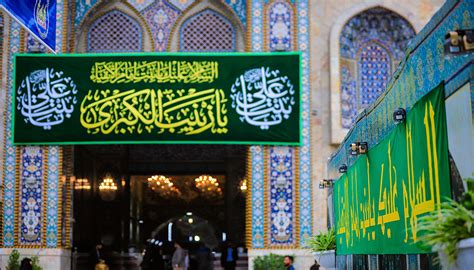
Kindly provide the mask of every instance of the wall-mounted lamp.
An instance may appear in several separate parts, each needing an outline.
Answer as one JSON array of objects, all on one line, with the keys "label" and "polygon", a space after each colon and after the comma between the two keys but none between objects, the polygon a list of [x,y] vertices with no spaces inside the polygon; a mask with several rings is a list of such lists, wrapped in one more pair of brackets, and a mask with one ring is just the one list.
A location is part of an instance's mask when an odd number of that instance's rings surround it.
[{"label": "wall-mounted lamp", "polygon": [[359,145],[359,154],[367,154],[368,150],[368,143],[366,142],[360,142]]},{"label": "wall-mounted lamp", "polygon": [[457,30],[448,32],[445,37],[445,55],[454,54],[459,54],[467,52],[474,50],[474,30],[470,29],[468,30]]},{"label": "wall-mounted lamp", "polygon": [[399,108],[395,110],[393,114],[393,120],[398,123],[406,120],[406,113],[405,109],[401,108]]},{"label": "wall-mounted lamp", "polygon": [[339,170],[338,168],[339,173],[346,173],[347,171],[347,166],[346,164],[342,164],[339,168]]},{"label": "wall-mounted lamp", "polygon": [[353,142],[355,143],[351,143],[349,150],[349,151],[351,155],[356,156],[360,154],[366,154],[368,151],[368,143],[366,142]]},{"label": "wall-mounted lamp", "polygon": [[324,179],[320,181],[319,185],[319,189],[332,188],[334,184],[334,180],[332,179]]},{"label": "wall-mounted lamp", "polygon": [[350,148],[349,150],[351,155],[355,156],[358,155],[359,151],[358,153],[358,143],[351,143]]}]

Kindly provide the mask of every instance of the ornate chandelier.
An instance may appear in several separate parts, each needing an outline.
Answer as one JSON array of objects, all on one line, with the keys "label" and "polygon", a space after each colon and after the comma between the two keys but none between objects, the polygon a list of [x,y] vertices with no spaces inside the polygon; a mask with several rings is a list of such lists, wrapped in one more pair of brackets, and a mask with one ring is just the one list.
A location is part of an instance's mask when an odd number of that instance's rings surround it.
[{"label": "ornate chandelier", "polygon": [[74,189],[77,190],[90,190],[91,188],[91,186],[87,178],[82,179],[80,178],[81,179],[76,179],[74,183]]},{"label": "ornate chandelier", "polygon": [[149,177],[148,180],[148,186],[155,192],[160,196],[168,199],[173,197],[178,196],[181,194],[179,190],[174,185],[170,178],[167,177],[162,175],[154,175],[156,176]]},{"label": "ornate chandelier", "polygon": [[108,201],[115,199],[116,193],[116,192],[118,188],[114,180],[110,175],[106,175],[104,179],[102,181],[99,186],[99,194],[102,199]]},{"label": "ornate chandelier", "polygon": [[196,187],[201,193],[202,196],[208,199],[219,199],[221,198],[223,194],[222,190],[219,186],[217,179],[211,176],[207,175],[202,175],[195,179],[195,183]]}]

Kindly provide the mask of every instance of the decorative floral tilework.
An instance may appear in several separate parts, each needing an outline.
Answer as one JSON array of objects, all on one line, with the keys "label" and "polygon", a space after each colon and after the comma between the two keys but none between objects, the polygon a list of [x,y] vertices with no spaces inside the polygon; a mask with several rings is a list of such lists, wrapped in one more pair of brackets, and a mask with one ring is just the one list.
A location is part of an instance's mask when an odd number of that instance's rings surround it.
[{"label": "decorative floral tilework", "polygon": [[[252,146],[250,149],[250,154],[252,163],[251,188],[252,199],[251,214],[251,248],[265,248],[264,237],[265,232],[264,228],[265,224],[264,209],[265,205],[263,200],[264,196],[264,170],[268,168],[264,164],[263,146]],[[262,43],[263,39],[263,18],[262,14],[263,8],[263,0],[253,0],[249,2],[252,11],[251,18],[252,22],[251,43],[251,51],[263,51]]]},{"label": "decorative floral tilework", "polygon": [[[3,221],[3,247],[14,247],[15,223],[15,217],[16,213],[15,208],[16,171],[16,149],[12,144],[12,111],[7,109],[6,114],[7,121],[6,121],[5,156],[4,188]],[[19,52],[20,40],[20,25],[12,19],[10,27],[10,49],[8,70],[7,104],[6,108],[11,108],[13,85],[13,76],[14,72],[13,65],[13,54]]]},{"label": "decorative floral tilework", "polygon": [[264,248],[264,226],[266,218],[264,214],[264,186],[264,176],[263,171],[265,167],[263,160],[264,160],[263,149],[265,147],[259,146],[251,146],[250,148],[252,165],[252,173],[251,177],[252,181],[251,186],[251,197],[252,205],[251,209],[252,213],[251,221],[252,231],[251,229],[252,237],[252,248]]},{"label": "decorative floral tilework", "polygon": [[298,36],[298,45],[297,50],[302,51],[302,126],[301,130],[302,134],[302,145],[299,151],[299,181],[299,231],[299,246],[305,246],[308,238],[312,236],[313,232],[313,208],[311,172],[311,131],[310,124],[311,104],[310,75],[309,32],[309,21],[308,10],[309,0],[302,0],[296,1],[298,18],[297,22]]},{"label": "decorative floral tilework", "polygon": [[287,246],[295,244],[295,215],[295,169],[294,154],[295,148],[291,147],[268,147],[268,159],[270,172],[268,177],[269,185],[268,194],[269,215],[268,219],[269,231],[269,247],[280,246]]},{"label": "decorative floral tilework", "polygon": [[181,13],[177,8],[170,4],[165,0],[157,0],[141,12],[142,15],[150,28],[155,44],[154,49],[161,52],[166,51],[166,48],[171,30],[175,22]]},{"label": "decorative floral tilework", "polygon": [[359,96],[359,103],[360,109],[364,109],[370,104],[374,102],[379,95],[383,92],[392,73],[391,70],[391,58],[389,52],[383,47],[375,42],[372,42],[365,45],[361,50],[358,61],[359,81],[360,85]]},{"label": "decorative floral tilework", "polygon": [[25,47],[26,52],[31,53],[29,52],[38,53],[44,53],[48,51],[46,47],[30,34],[27,34],[26,37],[26,45],[25,43],[26,49]]},{"label": "decorative floral tilework", "polygon": [[20,223],[19,227],[20,231],[20,235],[19,240],[21,245],[40,245],[42,240],[41,232],[43,216],[42,217],[43,205],[43,180],[44,174],[43,151],[40,147],[34,146],[36,147],[22,147],[20,151],[21,155],[21,163],[19,185],[20,183],[20,214]]},{"label": "decorative floral tilework", "polygon": [[156,2],[155,0],[129,0],[128,3],[130,3],[136,10],[140,12],[146,8],[150,7],[148,6]]},{"label": "decorative floral tilework", "polygon": [[192,0],[169,0],[171,4],[172,4],[176,7],[183,11],[196,1]]},{"label": "decorative floral tilework", "polygon": [[59,146],[49,146],[48,153],[48,165],[47,192],[47,196],[46,200],[47,204],[46,219],[46,247],[57,247],[58,243],[58,217],[59,183]]},{"label": "decorative floral tilework", "polygon": [[294,26],[294,19],[293,6],[284,0],[277,0],[272,2],[266,7],[267,19],[266,23],[267,25],[267,29],[268,49],[271,51],[286,51],[291,50],[293,46],[292,46],[294,34],[293,32]]},{"label": "decorative floral tilework", "polygon": [[84,17],[89,10],[97,1],[98,0],[78,0],[77,2],[76,0],[75,11],[75,27],[77,28],[80,24],[84,18]]},{"label": "decorative floral tilework", "polygon": [[[358,113],[376,100],[386,87],[389,80],[393,72],[394,65],[402,59],[409,41],[415,36],[415,32],[410,23],[400,16],[384,8],[372,8],[361,13],[350,19],[344,26],[340,36],[340,55],[342,60],[356,60],[358,64],[353,68],[341,65],[341,124],[343,128],[350,128],[353,124]],[[355,94],[356,98],[348,96]],[[355,86],[355,91],[351,90]]]},{"label": "decorative floral tilework", "polygon": [[242,23],[243,26],[246,27],[247,9],[247,1],[245,0],[225,0],[225,1],[234,11],[239,18]]}]

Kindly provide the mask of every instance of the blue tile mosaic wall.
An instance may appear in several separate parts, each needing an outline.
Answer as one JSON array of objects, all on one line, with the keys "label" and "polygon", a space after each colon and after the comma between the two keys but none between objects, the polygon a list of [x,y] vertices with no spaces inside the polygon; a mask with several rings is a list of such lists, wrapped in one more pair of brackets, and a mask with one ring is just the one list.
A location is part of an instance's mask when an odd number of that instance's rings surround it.
[{"label": "blue tile mosaic wall", "polygon": [[306,246],[306,242],[313,233],[313,209],[311,171],[311,138],[310,121],[311,103],[310,74],[309,23],[309,0],[295,1],[297,11],[298,47],[294,49],[302,52],[302,126],[301,130],[302,134],[302,145],[299,149],[299,235],[299,245],[302,247]]},{"label": "blue tile mosaic wall", "polygon": [[270,169],[269,178],[269,187],[267,191],[268,195],[269,223],[269,246],[290,246],[296,244],[295,233],[295,221],[297,217],[295,215],[295,173],[295,148],[289,147],[268,147],[268,160]]},{"label": "blue tile mosaic wall", "polygon": [[47,210],[45,214],[46,218],[46,247],[58,247],[58,230],[59,226],[58,221],[59,194],[60,183],[59,180],[60,150],[59,146],[48,146],[48,174],[47,183],[46,200]]},{"label": "blue tile mosaic wall", "polygon": [[244,28],[246,27],[247,23],[247,0],[225,0],[225,4],[226,2],[233,10],[236,14],[240,20]]},{"label": "blue tile mosaic wall", "polygon": [[[6,110],[6,124],[5,153],[4,182],[3,227],[3,247],[13,247],[15,238],[15,216],[16,218],[15,203],[16,177],[16,149],[12,144],[12,110]],[[13,54],[20,52],[20,26],[16,21],[12,21],[10,25],[10,49],[8,71],[8,78],[7,97],[12,97],[13,81]],[[11,108],[12,104],[11,105],[12,98],[7,98],[7,108]]]},{"label": "blue tile mosaic wall", "polygon": [[361,13],[350,19],[344,26],[340,36],[340,55],[343,63],[352,61],[357,63],[357,65],[351,65],[341,64],[341,121],[342,127],[347,129],[351,127],[355,121],[357,113],[375,101],[378,96],[383,92],[392,73],[392,66],[402,59],[409,40],[413,38],[415,34],[414,30],[408,21],[396,14],[384,8],[372,8]]},{"label": "blue tile mosaic wall", "polygon": [[264,161],[263,148],[265,147],[259,146],[251,146],[250,149],[252,166],[251,175],[251,205],[251,228],[251,242],[252,248],[265,248],[264,237],[265,230],[264,228],[265,224],[264,197],[265,188],[264,181],[264,176],[263,172],[264,168]]},{"label": "blue tile mosaic wall", "polygon": [[43,190],[44,186],[43,182],[44,174],[43,149],[40,147],[33,147],[21,147],[20,151],[21,159],[19,183],[20,187],[19,197],[20,201],[20,219],[19,223],[20,234],[19,241],[20,245],[41,245],[42,241],[42,235],[41,231],[43,223]]}]

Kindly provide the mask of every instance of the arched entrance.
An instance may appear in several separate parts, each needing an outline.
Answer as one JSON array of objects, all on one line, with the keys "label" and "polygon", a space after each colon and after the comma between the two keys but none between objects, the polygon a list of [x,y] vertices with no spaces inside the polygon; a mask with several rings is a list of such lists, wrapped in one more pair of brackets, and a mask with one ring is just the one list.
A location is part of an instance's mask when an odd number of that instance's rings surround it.
[{"label": "arched entrance", "polygon": [[[198,248],[200,243],[204,243],[214,251],[219,251],[219,245],[228,238],[240,246],[244,246],[245,236],[245,195],[240,188],[246,172],[246,146],[205,145],[110,145],[108,146],[76,146],[74,150],[74,173],[78,179],[76,183],[74,198],[74,245],[79,252],[78,269],[87,264],[88,253],[96,243],[103,242],[105,258],[114,269],[136,269],[142,258],[141,254],[151,240],[158,241],[167,247],[163,249],[165,257],[171,255],[173,241],[179,241],[189,248],[192,255]],[[202,187],[197,179],[211,177],[218,188]],[[159,231],[160,225],[174,223],[174,234],[168,239],[167,228]],[[173,183],[164,188],[162,183]]]}]

